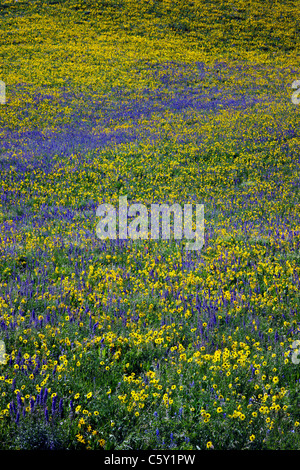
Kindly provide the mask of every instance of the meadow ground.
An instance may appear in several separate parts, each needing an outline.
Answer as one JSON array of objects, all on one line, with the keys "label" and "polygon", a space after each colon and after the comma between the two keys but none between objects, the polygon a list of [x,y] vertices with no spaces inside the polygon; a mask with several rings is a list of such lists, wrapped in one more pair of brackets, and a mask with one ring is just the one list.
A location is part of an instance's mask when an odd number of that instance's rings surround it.
[{"label": "meadow ground", "polygon": [[[0,234],[0,338],[6,347],[7,361],[0,365],[0,449],[181,449],[300,449],[299,355],[294,343],[299,337],[300,212],[299,187],[299,106],[291,102],[293,80],[300,79],[299,30],[296,2],[180,0],[6,1],[0,5],[0,79],[6,83],[7,102],[0,106],[0,173],[1,177]],[[97,206],[104,202],[117,206],[119,195],[127,195],[129,203],[205,204],[205,244],[200,251],[185,251],[186,240],[98,240],[95,230]]]}]

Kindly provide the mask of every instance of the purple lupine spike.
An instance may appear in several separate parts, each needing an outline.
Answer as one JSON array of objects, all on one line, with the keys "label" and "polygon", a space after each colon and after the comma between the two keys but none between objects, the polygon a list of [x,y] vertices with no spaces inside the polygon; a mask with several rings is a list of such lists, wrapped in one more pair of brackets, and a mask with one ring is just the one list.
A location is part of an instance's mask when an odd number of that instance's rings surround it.
[{"label": "purple lupine spike", "polygon": [[70,401],[69,407],[70,406],[71,411],[74,412],[74,405],[72,399]]},{"label": "purple lupine spike", "polygon": [[44,393],[43,398],[43,402],[45,405],[47,400],[48,394],[48,390],[46,387]]},{"label": "purple lupine spike", "polygon": [[12,402],[14,401],[10,402],[10,404],[9,408],[11,416],[13,417],[13,416],[15,412],[14,407],[14,403]]},{"label": "purple lupine spike", "polygon": [[18,424],[19,422],[19,416],[20,418],[19,413],[19,411],[18,411],[16,416],[15,423]]},{"label": "purple lupine spike", "polygon": [[48,408],[45,408],[45,413],[44,411],[46,422],[49,422],[49,417]]},{"label": "purple lupine spike", "polygon": [[52,414],[56,413],[55,412],[56,404],[57,400],[57,396],[54,396],[52,402]]},{"label": "purple lupine spike", "polygon": [[59,404],[59,411],[61,417],[63,413],[63,399],[60,399]]},{"label": "purple lupine spike", "polygon": [[18,407],[22,407],[23,402],[22,404],[22,402],[20,393],[18,391],[17,395],[17,399]]},{"label": "purple lupine spike", "polygon": [[30,400],[30,408],[32,412],[34,408],[34,401],[32,397]]}]

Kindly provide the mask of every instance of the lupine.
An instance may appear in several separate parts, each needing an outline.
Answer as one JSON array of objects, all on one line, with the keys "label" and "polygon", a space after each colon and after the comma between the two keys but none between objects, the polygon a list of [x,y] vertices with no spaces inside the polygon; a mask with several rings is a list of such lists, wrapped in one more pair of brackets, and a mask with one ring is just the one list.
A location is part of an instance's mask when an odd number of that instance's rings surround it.
[{"label": "lupine", "polygon": [[43,397],[43,401],[44,405],[46,405],[48,394],[48,390],[49,389],[45,388]]},{"label": "lupine", "polygon": [[13,401],[11,402],[10,403],[10,408],[9,406],[11,416],[13,416],[16,411],[15,406]]},{"label": "lupine", "polygon": [[48,408],[45,408],[45,409],[44,413],[46,422],[49,422],[49,417]]},{"label": "lupine", "polygon": [[32,412],[34,409],[34,405],[35,403],[32,397],[30,400],[30,408]]},{"label": "lupine", "polygon": [[69,405],[72,413],[73,411],[74,413],[74,405],[72,399],[71,398]]},{"label": "lupine", "polygon": [[63,399],[60,399],[59,404],[59,411],[61,417],[63,414]]},{"label": "lupine", "polygon": [[20,393],[18,391],[17,395],[17,399],[18,407],[21,408],[23,404]]},{"label": "lupine", "polygon": [[52,400],[52,414],[56,413],[55,412],[57,397],[56,395],[55,395]]}]

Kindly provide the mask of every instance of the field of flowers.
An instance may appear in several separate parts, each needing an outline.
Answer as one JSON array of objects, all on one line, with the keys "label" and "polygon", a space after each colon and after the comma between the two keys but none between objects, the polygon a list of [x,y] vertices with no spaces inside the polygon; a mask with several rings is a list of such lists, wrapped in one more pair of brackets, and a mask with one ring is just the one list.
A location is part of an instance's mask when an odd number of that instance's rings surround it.
[{"label": "field of flowers", "polygon": [[[6,83],[6,104],[0,106],[0,338],[5,345],[8,360],[0,364],[0,449],[159,449],[189,450],[206,449],[300,449],[300,368],[293,345],[300,337],[300,153],[299,107],[291,102],[293,80],[300,79],[300,43],[299,12],[294,1],[198,0],[38,0],[22,1],[4,0],[0,6],[0,79]],[[119,195],[127,195],[128,203],[205,204],[205,244],[200,251],[185,251],[185,240],[100,240],[96,235],[96,208],[103,202],[117,206]]]}]

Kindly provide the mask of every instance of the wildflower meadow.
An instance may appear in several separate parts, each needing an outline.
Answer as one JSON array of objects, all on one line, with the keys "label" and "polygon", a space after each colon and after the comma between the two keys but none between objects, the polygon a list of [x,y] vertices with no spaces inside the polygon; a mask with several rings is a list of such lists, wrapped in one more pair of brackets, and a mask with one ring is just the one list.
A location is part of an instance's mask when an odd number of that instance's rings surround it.
[{"label": "wildflower meadow", "polygon": [[[299,9],[297,1],[195,0],[2,0],[0,7],[0,164],[1,193],[0,208],[0,450],[8,450],[228,450],[300,450],[300,104],[300,42]],[[126,196],[128,205],[175,204],[204,206],[204,242],[201,249],[187,250],[187,237],[154,238],[97,238],[97,209],[102,203],[117,207],[119,198]]]}]

